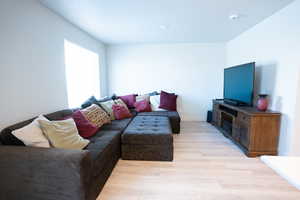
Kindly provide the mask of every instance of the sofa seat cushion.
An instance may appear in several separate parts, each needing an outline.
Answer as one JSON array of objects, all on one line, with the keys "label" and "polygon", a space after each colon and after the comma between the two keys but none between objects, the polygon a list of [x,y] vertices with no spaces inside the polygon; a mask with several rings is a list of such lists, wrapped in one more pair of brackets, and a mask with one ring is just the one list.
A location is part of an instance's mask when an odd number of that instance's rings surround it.
[{"label": "sofa seat cushion", "polygon": [[122,136],[122,144],[143,144],[147,145],[156,144],[169,144],[173,142],[172,131],[170,125],[169,119],[167,117],[159,116],[138,116],[134,118],[130,124],[125,130]]},{"label": "sofa seat cushion", "polygon": [[130,122],[131,122],[132,118],[125,118],[127,119],[117,120],[110,121],[112,122],[109,124],[107,124],[101,127],[101,130],[117,130],[123,132]]},{"label": "sofa seat cushion", "polygon": [[[93,175],[95,176],[99,175],[107,163],[114,157],[116,153],[116,150],[120,151],[120,139],[121,132],[116,130],[100,130],[100,131],[90,138],[90,144],[84,149],[89,151],[91,155],[93,162]],[[120,153],[121,152],[117,152],[119,155]]]},{"label": "sofa seat cushion", "polygon": [[145,112],[139,113],[136,115],[141,116],[167,116],[170,120],[171,125],[173,134],[174,133],[179,133],[180,131],[180,125],[181,119],[178,112],[176,111],[155,111],[151,112]]}]

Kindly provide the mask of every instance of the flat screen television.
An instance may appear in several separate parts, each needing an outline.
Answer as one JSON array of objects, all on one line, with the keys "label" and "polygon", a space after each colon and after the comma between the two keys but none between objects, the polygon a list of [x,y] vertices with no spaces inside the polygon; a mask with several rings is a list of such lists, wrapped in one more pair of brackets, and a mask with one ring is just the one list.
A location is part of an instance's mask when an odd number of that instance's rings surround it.
[{"label": "flat screen television", "polygon": [[255,63],[253,62],[254,63],[249,63],[227,68],[224,71],[224,99],[226,103],[230,103],[235,105],[242,106],[240,105],[247,106],[252,106],[253,104],[254,80],[255,82]]}]

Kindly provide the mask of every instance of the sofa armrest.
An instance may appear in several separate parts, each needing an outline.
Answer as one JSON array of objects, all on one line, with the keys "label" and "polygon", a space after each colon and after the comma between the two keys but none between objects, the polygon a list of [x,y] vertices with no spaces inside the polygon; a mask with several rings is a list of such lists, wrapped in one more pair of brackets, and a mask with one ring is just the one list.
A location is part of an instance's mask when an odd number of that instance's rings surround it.
[{"label": "sofa armrest", "polygon": [[84,200],[88,199],[88,192],[90,185],[90,177],[92,162],[89,151],[66,150],[51,148],[17,147],[19,146],[0,146],[0,199],[21,200],[19,199],[42,200],[71,200]]}]

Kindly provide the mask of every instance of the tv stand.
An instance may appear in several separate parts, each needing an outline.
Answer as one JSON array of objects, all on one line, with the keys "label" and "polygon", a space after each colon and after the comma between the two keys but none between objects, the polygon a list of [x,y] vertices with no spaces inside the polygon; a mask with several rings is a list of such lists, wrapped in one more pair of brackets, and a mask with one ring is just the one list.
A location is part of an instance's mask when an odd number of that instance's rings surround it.
[{"label": "tv stand", "polygon": [[280,128],[280,122],[281,114],[277,112],[269,111],[263,112],[259,111],[254,107],[242,107],[231,105],[223,100],[213,100],[213,119],[212,124],[222,132],[224,136],[230,139],[243,150],[246,155],[250,157],[254,157],[262,155],[277,155],[277,151]]}]

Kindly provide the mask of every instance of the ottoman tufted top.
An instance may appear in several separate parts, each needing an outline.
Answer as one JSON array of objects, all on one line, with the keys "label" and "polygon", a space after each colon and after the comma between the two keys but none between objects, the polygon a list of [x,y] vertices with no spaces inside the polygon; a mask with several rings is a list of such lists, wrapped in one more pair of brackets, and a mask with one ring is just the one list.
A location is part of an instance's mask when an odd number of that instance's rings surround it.
[{"label": "ottoman tufted top", "polygon": [[123,133],[122,138],[122,143],[125,144],[145,144],[169,144],[173,142],[172,130],[171,129],[170,123],[168,117],[162,116],[136,116],[125,130]]}]

